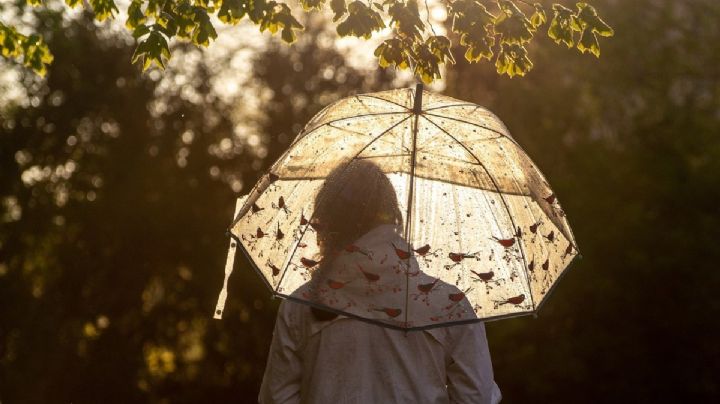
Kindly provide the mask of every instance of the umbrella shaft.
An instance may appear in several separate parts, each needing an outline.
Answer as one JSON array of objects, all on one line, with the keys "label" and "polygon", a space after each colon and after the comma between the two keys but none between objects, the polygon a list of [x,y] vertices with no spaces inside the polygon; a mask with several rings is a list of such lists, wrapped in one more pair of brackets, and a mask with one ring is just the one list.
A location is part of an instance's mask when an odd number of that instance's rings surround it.
[{"label": "umbrella shaft", "polygon": [[421,83],[417,83],[415,93],[414,100],[413,113],[417,115],[421,113],[422,100],[423,84]]}]

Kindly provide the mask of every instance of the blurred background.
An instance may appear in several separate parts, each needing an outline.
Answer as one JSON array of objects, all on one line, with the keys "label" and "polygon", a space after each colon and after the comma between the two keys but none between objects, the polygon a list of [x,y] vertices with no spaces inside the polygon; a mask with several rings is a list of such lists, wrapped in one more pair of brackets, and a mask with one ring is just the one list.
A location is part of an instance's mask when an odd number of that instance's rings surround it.
[{"label": "blurred background", "polygon": [[[337,38],[326,17],[316,15],[303,22],[307,30],[291,48],[247,25],[223,30],[207,51],[176,43],[168,70],[142,73],[129,62],[135,43],[118,22],[99,24],[84,14],[46,11],[25,20],[43,34],[56,57],[44,79],[7,62],[0,63],[0,403],[208,403],[256,401],[278,305],[242,256],[237,259],[224,320],[210,319],[222,281],[228,239],[225,234],[237,197],[245,193],[316,112],[333,101],[352,94],[408,86],[412,78],[377,68],[371,46]],[[720,283],[720,58],[720,3],[716,0],[592,0],[617,33],[604,43],[600,60],[557,46],[546,37],[537,37],[531,48],[535,68],[522,80],[497,76],[491,63],[467,64],[460,53],[433,90],[486,106],[497,114],[549,179],[571,221],[583,258],[568,271],[539,316],[492,322],[487,325],[497,382],[507,403],[716,402],[720,399],[720,300],[716,296]]]}]

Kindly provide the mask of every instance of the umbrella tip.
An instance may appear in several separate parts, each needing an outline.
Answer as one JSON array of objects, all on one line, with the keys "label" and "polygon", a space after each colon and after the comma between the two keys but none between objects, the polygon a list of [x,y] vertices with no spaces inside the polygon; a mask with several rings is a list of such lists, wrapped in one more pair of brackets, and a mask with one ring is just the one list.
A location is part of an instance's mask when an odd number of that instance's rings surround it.
[{"label": "umbrella tip", "polygon": [[422,83],[418,83],[416,84],[415,93],[413,111],[413,113],[418,114],[420,114],[421,110],[422,102],[423,84]]}]

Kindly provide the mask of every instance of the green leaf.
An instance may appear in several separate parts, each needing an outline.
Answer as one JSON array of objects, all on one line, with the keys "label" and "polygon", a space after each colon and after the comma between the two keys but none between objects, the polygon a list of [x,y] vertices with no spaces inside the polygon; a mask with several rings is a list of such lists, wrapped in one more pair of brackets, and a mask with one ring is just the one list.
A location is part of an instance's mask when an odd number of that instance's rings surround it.
[{"label": "green leaf", "polygon": [[146,23],[146,18],[142,10],[142,5],[141,0],[133,0],[128,7],[128,17],[125,24],[128,29],[133,30],[140,25]]},{"label": "green leaf", "polygon": [[489,12],[484,5],[475,0],[457,0],[449,4],[449,12],[452,17],[452,31],[459,35],[461,45],[467,47],[465,54],[465,59],[470,62],[477,62],[484,58],[491,59],[493,55],[492,47],[495,43],[494,32],[494,23],[497,19],[494,15]]},{"label": "green leaf", "polygon": [[604,37],[610,37],[614,35],[613,29],[602,20],[599,17],[594,7],[585,3],[581,2],[577,4],[578,10],[577,19],[579,22],[582,29],[589,28],[595,33]]},{"label": "green leaf", "polygon": [[381,30],[385,25],[379,13],[358,0],[348,4],[348,15],[345,20],[338,24],[337,28],[337,32],[341,37],[350,36],[362,37],[366,39],[371,38],[373,32]]},{"label": "green leaf", "polygon": [[138,25],[133,31],[132,36],[136,39],[140,38],[150,33],[150,27],[146,25]]},{"label": "green leaf", "polygon": [[[272,34],[281,30],[281,39],[288,43],[294,42],[297,38],[295,31],[300,30],[304,28],[291,13],[291,9],[286,4],[270,2],[265,13],[256,15],[260,23],[260,31],[269,30]],[[252,14],[250,14],[252,19]]]},{"label": "green leaf", "polygon": [[333,22],[336,22],[342,18],[347,12],[347,8],[345,0],[331,0],[330,5],[331,9],[334,13]]},{"label": "green leaf", "polygon": [[400,69],[407,69],[410,65],[409,49],[404,42],[397,38],[393,38],[384,41],[374,50],[374,55],[379,58],[379,65],[384,68],[390,66],[394,66]]},{"label": "green leaf", "polygon": [[565,43],[569,49],[574,45],[574,31],[580,31],[581,29],[578,24],[575,16],[571,10],[559,4],[554,4],[553,9],[554,15],[549,27],[548,32],[549,37],[554,40],[558,44]]},{"label": "green leaf", "polygon": [[533,14],[530,18],[530,21],[534,29],[538,28],[547,21],[546,13],[544,7],[539,3],[535,3],[534,6],[535,10]]},{"label": "green leaf", "polygon": [[484,26],[488,26],[494,23],[496,17],[487,10],[486,7],[475,0],[457,0],[449,4],[449,11],[452,18],[452,31],[460,35],[469,31],[475,25]]},{"label": "green leaf", "polygon": [[587,28],[582,31],[579,40],[577,44],[577,47],[582,53],[589,52],[593,54],[598,58],[600,54],[599,43],[597,37],[591,29]]},{"label": "green leaf", "polygon": [[431,36],[427,39],[426,43],[429,49],[436,57],[441,63],[445,63],[449,62],[454,64],[455,60],[450,50],[451,46],[451,41],[445,36]]},{"label": "green leaf", "polygon": [[[163,10],[163,9],[167,4],[167,0],[146,0],[147,4],[145,14],[148,17],[158,17]],[[188,7],[190,4],[181,4],[177,7]]]},{"label": "green leaf", "polygon": [[480,25],[473,25],[470,30],[462,35],[460,41],[461,44],[467,47],[465,55],[466,60],[470,62],[477,62],[485,58],[489,60],[492,58],[493,54],[492,48],[495,43],[495,38],[491,36],[485,27]]},{"label": "green leaf", "polygon": [[523,44],[528,42],[533,37],[533,33],[535,29],[531,21],[527,19],[524,13],[510,0],[498,0],[498,5],[500,6],[502,13],[496,20],[495,25],[495,31],[503,36],[501,38],[501,43],[506,44]]},{"label": "green leaf", "polygon": [[19,51],[20,40],[22,36],[18,33],[14,27],[10,27],[3,25],[0,21],[0,48],[2,51],[2,55],[7,58],[14,58],[20,56]]},{"label": "green leaf", "polygon": [[34,35],[26,36],[20,33],[12,26],[7,26],[0,22],[0,53],[3,57],[17,59],[22,57],[22,64],[33,71],[40,76],[44,76],[47,70],[47,66],[53,61],[53,57],[49,49],[42,39],[39,35]]},{"label": "green leaf", "polygon": [[415,62],[415,69],[414,73],[421,78],[424,83],[428,84],[437,79],[441,78],[440,68],[441,60],[430,48],[427,44],[416,44],[414,48],[414,52],[413,58]]},{"label": "green leaf", "polygon": [[140,41],[132,57],[132,63],[141,62],[143,71],[147,70],[153,63],[163,70],[165,67],[165,61],[171,57],[168,44],[166,39],[160,31],[152,30],[148,36],[144,40]]},{"label": "green leaf", "polygon": [[242,18],[246,15],[247,11],[246,5],[247,3],[240,0],[222,0],[222,2],[218,12],[218,19],[224,23],[234,25],[240,22]]},{"label": "green leaf", "polygon": [[533,65],[527,55],[527,51],[524,46],[517,44],[502,44],[495,63],[498,74],[505,74],[512,78],[515,76],[523,76],[532,69]]},{"label": "green leaf", "polygon": [[577,24],[581,31],[581,35],[576,48],[583,53],[588,52],[599,58],[600,53],[600,49],[597,35],[608,37],[614,34],[612,28],[599,18],[595,9],[586,3],[581,2],[577,4],[578,12],[576,18]]},{"label": "green leaf", "polygon": [[205,9],[190,6],[189,3],[181,3],[173,9],[169,8],[159,12],[156,19],[163,28],[161,31],[170,38],[175,35],[181,38],[193,41],[193,36],[195,35],[199,25],[198,19],[202,17],[196,17],[196,12],[205,13]]},{"label": "green leaf", "polygon": [[114,18],[114,13],[120,12],[119,11],[113,0],[88,0],[95,14],[95,18],[99,21],[103,21],[108,18]]},{"label": "green leaf", "polygon": [[420,17],[418,6],[416,0],[409,0],[405,3],[397,0],[386,0],[386,4],[389,4],[388,13],[391,17],[390,25],[394,27],[397,34],[402,38],[407,38],[418,41],[422,39],[422,33],[426,29]]},{"label": "green leaf", "polygon": [[23,64],[31,69],[39,75],[43,77],[46,73],[46,67],[52,62],[53,57],[48,48],[39,35],[29,35],[21,44],[23,51]]},{"label": "green leaf", "polygon": [[304,10],[308,11],[314,9],[321,10],[324,5],[324,0],[299,0],[300,4],[302,5]]},{"label": "green leaf", "polygon": [[209,18],[209,16],[205,10],[199,7],[195,7],[193,19],[196,25],[192,32],[192,41],[197,45],[206,47],[210,44],[210,40],[213,40],[217,38],[217,33]]}]

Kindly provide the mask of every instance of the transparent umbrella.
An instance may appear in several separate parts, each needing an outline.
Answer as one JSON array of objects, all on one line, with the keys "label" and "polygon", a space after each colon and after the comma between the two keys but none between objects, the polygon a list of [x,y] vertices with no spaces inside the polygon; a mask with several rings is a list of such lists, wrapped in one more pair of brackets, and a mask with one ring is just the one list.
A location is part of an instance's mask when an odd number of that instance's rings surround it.
[{"label": "transparent umbrella", "polygon": [[[546,300],[553,286],[579,253],[563,210],[545,178],[497,117],[481,106],[425,91],[420,84],[416,89],[403,89],[353,96],[337,101],[317,114],[247,196],[239,200],[231,230],[231,254],[239,247],[275,295],[387,327],[410,330],[509,317],[536,312]],[[214,317],[220,318],[224,308],[227,282],[233,261],[229,256],[225,282]]]}]

